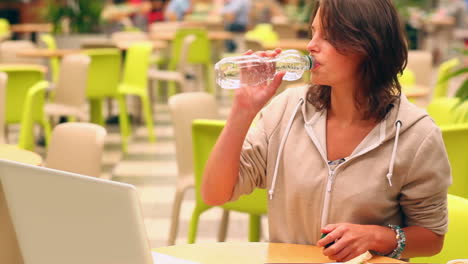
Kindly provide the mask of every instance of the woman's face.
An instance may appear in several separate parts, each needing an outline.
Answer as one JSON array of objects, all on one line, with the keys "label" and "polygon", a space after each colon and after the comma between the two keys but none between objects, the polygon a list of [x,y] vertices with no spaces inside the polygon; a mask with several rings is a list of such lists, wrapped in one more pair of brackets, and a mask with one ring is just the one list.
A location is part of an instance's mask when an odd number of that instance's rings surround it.
[{"label": "woman's face", "polygon": [[326,32],[323,31],[320,19],[320,7],[313,21],[311,30],[312,34],[312,38],[308,44],[307,49],[311,55],[315,58],[315,65],[312,70],[312,83],[317,85],[338,86],[342,84],[346,84],[355,83],[358,79],[358,69],[362,59],[358,54],[345,54],[339,53],[337,49],[327,40]]}]

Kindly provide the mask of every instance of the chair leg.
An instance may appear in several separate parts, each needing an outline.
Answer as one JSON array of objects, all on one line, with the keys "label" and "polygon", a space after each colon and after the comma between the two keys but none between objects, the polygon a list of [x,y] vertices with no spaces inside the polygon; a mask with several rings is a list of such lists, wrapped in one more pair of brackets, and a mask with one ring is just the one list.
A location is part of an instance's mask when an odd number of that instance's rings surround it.
[{"label": "chair leg", "polygon": [[103,105],[103,99],[91,99],[90,102],[90,121],[93,123],[103,126],[105,126],[105,123],[102,111]]},{"label": "chair leg", "polygon": [[212,63],[207,63],[206,62],[204,71],[205,73],[205,80],[206,86],[205,90],[210,93],[214,95],[216,95],[214,80],[214,71],[213,73],[214,65],[213,67]]},{"label": "chair leg", "polygon": [[250,214],[249,219],[249,242],[258,242],[260,241],[261,225],[261,217],[260,215],[256,215]]},{"label": "chair leg", "polygon": [[50,123],[47,118],[48,117],[44,117],[41,123],[44,132],[45,142],[45,147],[47,148],[49,144],[51,137],[52,132],[52,128]]},{"label": "chair leg", "polygon": [[177,93],[176,81],[175,83],[175,81],[168,81],[167,84],[167,97],[169,98]]},{"label": "chair leg", "polygon": [[171,224],[169,236],[168,240],[167,245],[170,246],[174,245],[177,237],[179,220],[181,204],[182,204],[184,194],[184,190],[182,189],[177,189],[175,195],[172,210]]},{"label": "chair leg", "polygon": [[218,242],[223,242],[225,241],[227,236],[227,232],[229,221],[229,210],[225,209],[223,209],[223,213],[222,218],[220,224],[220,228],[218,234]]},{"label": "chair leg", "polygon": [[197,232],[199,219],[202,212],[204,211],[197,207],[195,207],[194,212],[193,210],[192,217],[190,223],[188,235],[188,244],[192,244],[195,243],[196,239]]},{"label": "chair leg", "polygon": [[34,124],[33,120],[27,120],[21,122],[20,134],[19,136],[18,147],[22,148],[23,149],[33,151],[34,149]]},{"label": "chair leg", "polygon": [[125,97],[124,95],[120,95],[116,98],[118,99],[119,111],[119,123],[121,135],[122,143],[122,149],[125,154],[128,150],[128,139],[131,133],[130,121],[128,115],[126,104]]},{"label": "chair leg", "polygon": [[151,103],[148,96],[147,95],[141,97],[143,111],[144,113],[145,122],[148,130],[149,141],[151,142],[155,142],[156,140],[154,132],[153,118],[152,114]]}]

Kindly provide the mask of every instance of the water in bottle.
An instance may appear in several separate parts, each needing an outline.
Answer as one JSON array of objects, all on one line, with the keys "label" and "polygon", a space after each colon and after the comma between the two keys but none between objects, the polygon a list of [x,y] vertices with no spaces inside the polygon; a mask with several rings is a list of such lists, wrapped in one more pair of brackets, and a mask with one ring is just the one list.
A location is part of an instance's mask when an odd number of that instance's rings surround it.
[{"label": "water in bottle", "polygon": [[242,85],[253,86],[272,80],[277,72],[286,72],[283,78],[283,80],[293,81],[301,78],[304,72],[313,68],[314,61],[312,57],[307,55],[302,55],[298,50],[285,50],[277,56],[273,58],[269,57],[261,57],[254,54],[235,57],[224,58],[215,64],[216,79],[217,83],[223,88],[228,89],[234,89],[238,88]]}]

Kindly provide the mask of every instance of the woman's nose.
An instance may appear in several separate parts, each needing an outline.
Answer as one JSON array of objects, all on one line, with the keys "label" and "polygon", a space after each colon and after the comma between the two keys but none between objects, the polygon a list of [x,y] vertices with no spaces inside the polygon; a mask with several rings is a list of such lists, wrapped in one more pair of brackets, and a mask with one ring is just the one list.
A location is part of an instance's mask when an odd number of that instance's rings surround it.
[{"label": "woman's nose", "polygon": [[312,53],[317,53],[319,50],[317,43],[317,42],[314,38],[310,38],[312,39],[308,42],[307,47],[306,47],[309,52],[309,53],[314,54]]}]

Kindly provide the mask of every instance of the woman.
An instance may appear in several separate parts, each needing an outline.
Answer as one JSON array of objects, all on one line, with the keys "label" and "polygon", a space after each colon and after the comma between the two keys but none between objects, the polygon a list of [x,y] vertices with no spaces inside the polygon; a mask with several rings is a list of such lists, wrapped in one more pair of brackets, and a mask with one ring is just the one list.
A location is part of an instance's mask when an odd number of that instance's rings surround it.
[{"label": "woman", "polygon": [[[259,121],[250,129],[251,121],[273,95],[280,84],[284,73],[277,73],[273,81],[253,87],[245,85],[236,91],[231,114],[206,166],[202,191],[203,197],[208,204],[219,205],[251,192],[255,187],[267,188],[269,193],[268,213],[270,242],[313,244],[324,247],[323,253],[333,260],[347,261],[368,250],[395,258],[434,255],[441,250],[447,227],[447,189],[451,182],[450,169],[440,130],[425,112],[410,104],[401,92],[397,77],[406,65],[407,47],[395,9],[390,0],[321,0],[313,13],[312,36],[307,48],[316,61],[312,71],[312,84],[302,89],[289,89],[275,98],[260,112]],[[262,52],[261,56],[276,56],[280,51]],[[244,71],[241,82],[252,78]]]}]

